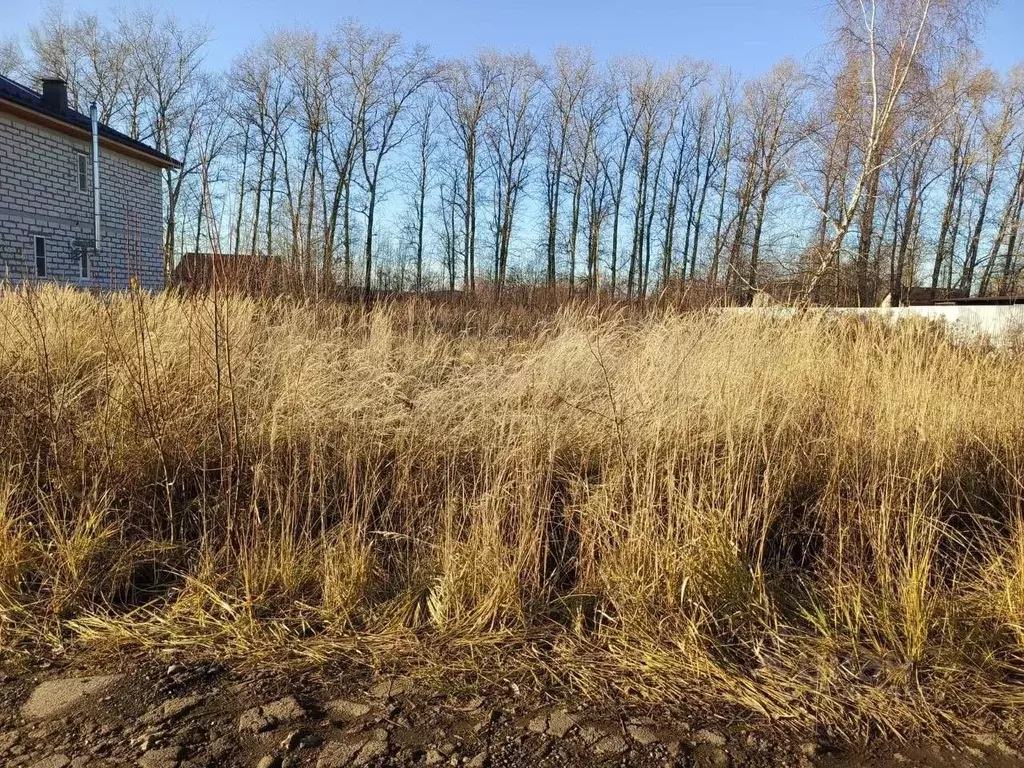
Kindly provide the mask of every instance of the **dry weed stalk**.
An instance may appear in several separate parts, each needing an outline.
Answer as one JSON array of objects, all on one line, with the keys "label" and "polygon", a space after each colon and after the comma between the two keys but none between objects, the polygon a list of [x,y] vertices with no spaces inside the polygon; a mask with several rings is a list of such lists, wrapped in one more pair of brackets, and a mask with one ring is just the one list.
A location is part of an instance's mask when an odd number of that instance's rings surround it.
[{"label": "dry weed stalk", "polygon": [[1024,626],[1024,369],[1016,355],[957,345],[931,327],[883,328],[809,314],[793,319],[718,314],[629,316],[577,306],[552,315],[420,302],[362,307],[237,297],[93,296],[48,288],[0,292],[0,643],[36,638],[188,647],[204,653],[321,662],[342,655],[372,664],[415,663],[425,670],[487,674],[489,661],[563,682],[591,696],[617,692],[661,701],[706,696],[775,718],[830,721],[854,733],[952,722],[969,713],[1017,706]]}]

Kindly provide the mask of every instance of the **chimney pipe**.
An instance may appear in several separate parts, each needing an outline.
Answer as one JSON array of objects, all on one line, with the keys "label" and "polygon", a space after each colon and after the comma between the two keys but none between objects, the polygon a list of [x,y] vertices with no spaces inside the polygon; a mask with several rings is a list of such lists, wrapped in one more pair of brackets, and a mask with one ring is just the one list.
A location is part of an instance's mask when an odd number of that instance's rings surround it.
[{"label": "chimney pipe", "polygon": [[100,188],[99,139],[98,105],[94,100],[90,107],[92,148],[92,169],[94,208],[94,254],[99,255],[101,244]]},{"label": "chimney pipe", "polygon": [[60,78],[42,78],[42,97],[43,105],[52,111],[62,113],[66,110],[68,105],[67,86],[66,82]]}]

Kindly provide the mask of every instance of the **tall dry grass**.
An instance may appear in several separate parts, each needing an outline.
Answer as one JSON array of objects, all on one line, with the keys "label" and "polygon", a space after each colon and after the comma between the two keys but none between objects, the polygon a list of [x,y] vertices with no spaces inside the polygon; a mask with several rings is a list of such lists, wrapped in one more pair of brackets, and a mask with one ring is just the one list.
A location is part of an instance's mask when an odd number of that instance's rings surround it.
[{"label": "tall dry grass", "polygon": [[1011,713],[1024,702],[1024,364],[1015,355],[956,344],[930,326],[884,328],[810,314],[789,321],[756,314],[630,315],[578,306],[546,318],[521,310],[406,303],[366,308],[223,297],[113,296],[105,299],[49,288],[0,292],[0,645],[28,642],[160,645],[269,661],[338,659],[411,666],[441,674],[536,674],[592,696],[613,694],[664,701],[724,702],[791,723],[826,722],[849,733],[941,726],[980,712]]}]

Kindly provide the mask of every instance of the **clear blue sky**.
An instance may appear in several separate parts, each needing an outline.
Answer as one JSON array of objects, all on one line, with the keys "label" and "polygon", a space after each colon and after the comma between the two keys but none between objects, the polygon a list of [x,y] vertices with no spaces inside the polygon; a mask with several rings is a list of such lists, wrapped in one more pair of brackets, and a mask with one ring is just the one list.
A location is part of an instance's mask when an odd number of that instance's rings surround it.
[{"label": "clear blue sky", "polygon": [[[686,54],[728,65],[745,75],[756,75],[787,55],[802,59],[825,41],[825,20],[829,0],[429,0],[176,0],[159,4],[184,20],[209,23],[215,37],[208,62],[215,67],[225,66],[236,53],[274,27],[298,25],[327,29],[336,21],[352,18],[371,25],[402,32],[412,40],[427,43],[438,56],[463,55],[480,47],[527,51],[544,58],[557,44],[588,44],[603,59],[619,54],[640,53],[667,60]],[[1024,1],[1002,0],[991,13],[980,40],[987,62],[1001,71],[1024,58]],[[0,36],[21,35],[39,18],[38,0],[5,0],[4,24]],[[69,12],[79,8],[104,13],[116,4],[106,0],[64,0]]]}]

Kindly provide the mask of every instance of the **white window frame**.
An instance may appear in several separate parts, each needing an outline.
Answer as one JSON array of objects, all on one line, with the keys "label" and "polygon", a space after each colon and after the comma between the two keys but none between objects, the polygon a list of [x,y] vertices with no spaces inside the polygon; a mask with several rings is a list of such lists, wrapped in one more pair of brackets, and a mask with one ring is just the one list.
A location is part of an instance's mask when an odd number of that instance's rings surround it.
[{"label": "white window frame", "polygon": [[[35,266],[36,276],[40,278],[46,278],[48,274],[46,247],[46,237],[37,235],[33,237],[33,255],[35,262]],[[39,246],[42,242],[42,259],[40,260],[39,251]],[[42,271],[40,271],[40,261],[42,262]]]},{"label": "white window frame", "polygon": [[87,153],[75,151],[76,162],[75,167],[76,183],[80,192],[87,192],[89,188],[89,158]]}]

